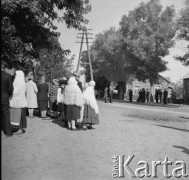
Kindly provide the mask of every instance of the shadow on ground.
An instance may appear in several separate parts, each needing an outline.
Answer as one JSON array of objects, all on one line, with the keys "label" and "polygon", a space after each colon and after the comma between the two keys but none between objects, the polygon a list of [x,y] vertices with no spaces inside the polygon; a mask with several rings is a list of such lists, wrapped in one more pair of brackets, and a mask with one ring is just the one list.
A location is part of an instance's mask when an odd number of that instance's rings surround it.
[{"label": "shadow on ground", "polygon": [[185,119],[189,119],[189,117],[179,116],[179,118]]},{"label": "shadow on ground", "polygon": [[182,152],[187,154],[188,156],[189,154],[189,149],[186,148],[182,146],[172,146],[176,148],[182,149]]},{"label": "shadow on ground", "polygon": [[185,132],[189,132],[189,130],[187,129],[182,129],[169,126],[159,125],[155,125],[161,127],[168,128],[176,130],[179,130]]},{"label": "shadow on ground", "polygon": [[63,128],[67,128],[65,126],[65,122],[62,122],[62,121],[58,119],[54,119],[53,121],[52,119],[52,123],[56,124]]}]

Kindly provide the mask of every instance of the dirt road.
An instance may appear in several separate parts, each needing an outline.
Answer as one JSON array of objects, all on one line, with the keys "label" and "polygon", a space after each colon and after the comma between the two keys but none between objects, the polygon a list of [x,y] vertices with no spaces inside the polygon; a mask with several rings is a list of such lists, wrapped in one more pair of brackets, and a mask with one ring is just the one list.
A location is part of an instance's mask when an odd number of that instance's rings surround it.
[{"label": "dirt road", "polygon": [[[113,180],[112,173],[113,168],[112,159],[112,155],[125,155],[126,159],[130,155],[135,155],[130,165],[133,171],[140,166],[136,164],[141,160],[148,162],[150,167],[150,173],[152,169],[152,161],[164,161],[166,156],[173,162],[173,165],[169,167],[169,174],[176,166],[174,164],[178,160],[182,161],[186,163],[187,172],[189,175],[189,113],[187,113],[188,106],[179,106],[176,108],[169,108],[145,106],[140,106],[120,103],[106,104],[101,101],[98,102],[100,109],[100,125],[95,126],[94,130],[81,131],[75,132],[63,128],[61,122],[51,120],[43,120],[39,118],[28,119],[28,127],[25,134],[17,135],[7,138],[2,133],[2,180]],[[163,169],[161,165],[157,169],[157,180],[168,179],[163,176]],[[125,172],[123,179],[136,179],[131,177]],[[178,180],[186,180],[187,178],[182,177]],[[144,180],[150,178],[144,177]],[[171,180],[177,178],[171,177]]]}]

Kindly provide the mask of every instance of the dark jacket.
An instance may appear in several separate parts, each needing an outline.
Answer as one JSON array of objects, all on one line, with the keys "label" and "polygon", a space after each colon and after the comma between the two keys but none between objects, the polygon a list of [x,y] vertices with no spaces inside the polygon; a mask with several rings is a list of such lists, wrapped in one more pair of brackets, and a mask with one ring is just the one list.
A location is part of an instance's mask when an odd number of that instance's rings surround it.
[{"label": "dark jacket", "polygon": [[1,71],[1,102],[9,102],[9,97],[12,95],[13,91],[13,85],[11,75],[10,75],[4,71]]},{"label": "dark jacket", "polygon": [[42,84],[38,84],[37,87],[38,89],[37,100],[48,100],[48,97],[49,85],[46,83]]}]

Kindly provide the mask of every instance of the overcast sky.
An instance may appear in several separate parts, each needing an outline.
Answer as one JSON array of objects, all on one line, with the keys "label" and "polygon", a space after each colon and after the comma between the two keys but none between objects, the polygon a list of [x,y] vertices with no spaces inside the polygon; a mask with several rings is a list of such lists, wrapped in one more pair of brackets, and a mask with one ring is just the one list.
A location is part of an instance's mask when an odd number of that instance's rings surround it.
[{"label": "overcast sky", "polygon": [[[132,10],[136,7],[142,2],[146,2],[150,0],[90,0],[90,4],[92,5],[92,9],[85,17],[90,21],[87,27],[92,29],[91,33],[97,34],[104,31],[105,29],[109,29],[112,26],[118,27],[122,16]],[[170,77],[173,82],[178,80],[185,74],[189,71],[189,67],[184,67],[181,63],[176,61],[173,57],[178,54],[182,54],[185,50],[186,43],[182,41],[175,44],[175,47],[170,49],[170,54],[164,58],[168,62],[168,66],[169,70],[160,75]],[[80,44],[75,42],[79,40],[77,36],[78,31],[73,29],[66,29],[65,24],[59,23],[55,23],[59,29],[57,31],[61,33],[59,40],[61,46],[65,49],[71,49],[71,55],[75,54],[74,66],[75,64],[74,70],[76,70],[76,65],[78,61],[79,52],[80,48]],[[174,5],[177,11],[178,12],[184,5],[184,0],[162,0],[160,1],[164,7],[167,6]],[[83,50],[87,49],[85,43],[83,46]]]}]

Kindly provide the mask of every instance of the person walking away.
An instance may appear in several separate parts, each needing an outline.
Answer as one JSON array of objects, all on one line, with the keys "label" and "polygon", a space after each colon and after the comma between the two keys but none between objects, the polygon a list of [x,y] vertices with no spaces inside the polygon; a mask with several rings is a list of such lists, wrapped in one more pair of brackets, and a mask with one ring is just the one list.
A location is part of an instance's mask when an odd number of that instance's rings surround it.
[{"label": "person walking away", "polygon": [[50,88],[49,93],[50,105],[51,103],[53,113],[53,117],[56,118],[58,117],[58,111],[57,98],[57,94],[59,86],[58,85],[58,81],[57,79],[53,79],[53,83]]},{"label": "person walking away", "polygon": [[48,96],[49,86],[46,82],[45,76],[42,76],[39,84],[37,84],[38,93],[37,94],[38,105],[41,115],[42,118],[47,118],[48,102]]},{"label": "person walking away", "polygon": [[163,94],[161,89],[159,89],[159,94],[158,92],[159,96],[160,103],[162,103],[162,94]]},{"label": "person walking away", "polygon": [[86,89],[83,94],[84,104],[84,112],[83,123],[85,127],[87,124],[87,128],[90,129],[95,129],[92,126],[92,125],[99,124],[99,108],[97,104],[94,92],[95,82],[90,80],[89,85]]},{"label": "person walking away", "polygon": [[63,102],[64,100],[64,90],[67,83],[67,81],[65,77],[65,81],[61,82],[59,80],[59,86],[57,96],[58,110],[59,111],[62,122],[65,122],[65,125],[67,125],[65,117],[65,106]]},{"label": "person walking away", "polygon": [[163,98],[164,104],[167,104],[167,101],[168,91],[165,89],[163,93]]},{"label": "person walking away", "polygon": [[1,69],[1,101],[2,119],[1,124],[2,130],[7,137],[12,136],[13,134],[13,133],[10,121],[10,113],[9,108],[10,102],[9,104],[9,99],[12,95],[13,91],[13,86],[12,79],[11,75],[10,75],[6,72],[5,71],[5,67],[7,64],[3,61],[2,60]]},{"label": "person walking away", "polygon": [[132,102],[133,92],[130,88],[129,92],[129,96],[130,102]]},{"label": "person walking away", "polygon": [[159,97],[158,89],[156,89],[155,92],[155,98],[157,104],[158,102],[158,95]]},{"label": "person walking away", "polygon": [[26,87],[25,76],[23,72],[24,71],[19,70],[17,71],[16,72],[15,77],[13,83],[13,89],[14,87],[13,93],[10,99],[10,109],[11,115],[10,113],[11,124],[13,128],[18,129],[18,133],[25,133],[25,128],[27,128],[26,111],[27,104],[26,95]]},{"label": "person walking away", "polygon": [[28,78],[28,82],[26,84],[26,95],[27,103],[27,107],[29,111],[29,116],[30,118],[34,118],[33,113],[34,109],[37,108],[38,108],[37,99],[37,95],[38,91],[36,83],[33,80],[33,76],[29,76]]},{"label": "person walking away", "polygon": [[146,93],[146,101],[149,102],[149,90],[147,88]]},{"label": "person walking away", "polygon": [[68,129],[71,130],[75,131],[78,130],[75,125],[77,124],[75,123],[77,119],[80,119],[80,111],[83,106],[83,95],[81,90],[77,84],[75,77],[70,77],[64,91],[64,101],[63,101],[66,106],[66,119],[68,122]]}]

